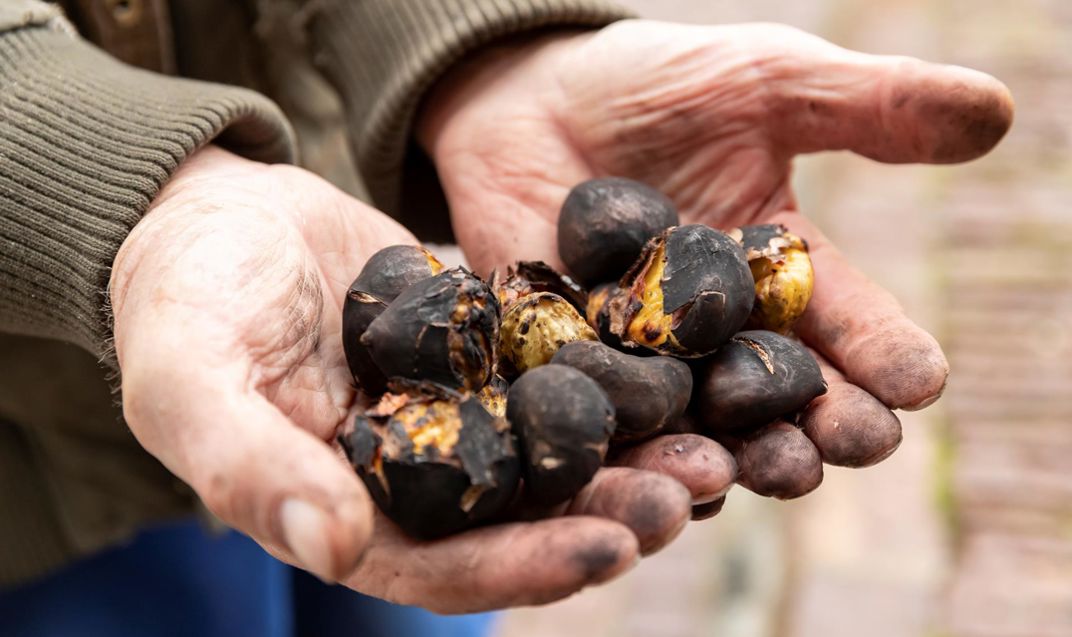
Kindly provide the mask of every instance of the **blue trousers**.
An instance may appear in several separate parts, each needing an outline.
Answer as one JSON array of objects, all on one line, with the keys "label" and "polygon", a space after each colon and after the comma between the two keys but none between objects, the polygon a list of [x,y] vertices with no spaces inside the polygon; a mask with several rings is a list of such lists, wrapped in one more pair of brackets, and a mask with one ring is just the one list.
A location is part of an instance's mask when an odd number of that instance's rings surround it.
[{"label": "blue trousers", "polygon": [[0,635],[7,637],[246,637],[338,637],[488,637],[493,630],[494,614],[442,617],[420,609],[395,605],[336,586],[330,586],[265,554],[252,540],[235,532],[209,536],[196,522],[189,521],[145,531],[133,543],[84,560],[42,580],[14,590],[0,590]]}]

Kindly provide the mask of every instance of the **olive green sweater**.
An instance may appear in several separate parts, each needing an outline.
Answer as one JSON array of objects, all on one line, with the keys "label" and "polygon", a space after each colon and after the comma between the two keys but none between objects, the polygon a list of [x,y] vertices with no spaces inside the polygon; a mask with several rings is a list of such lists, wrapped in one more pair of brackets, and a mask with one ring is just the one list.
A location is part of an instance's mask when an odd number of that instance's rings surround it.
[{"label": "olive green sweater", "polygon": [[[146,523],[194,511],[197,502],[188,489],[139,448],[123,424],[108,387],[110,326],[105,301],[110,266],[120,245],[177,166],[197,148],[211,141],[254,160],[293,163],[301,147],[308,166],[335,172],[336,182],[350,178],[338,165],[354,166],[376,205],[391,213],[401,212],[403,163],[413,156],[410,129],[423,93],[457,60],[497,39],[546,27],[597,27],[624,16],[621,10],[601,0],[143,0],[126,3],[73,0],[65,3],[72,21],[55,5],[33,0],[0,0],[0,587],[27,581],[79,557],[128,538]],[[348,144],[333,146],[325,125],[333,122]],[[152,73],[123,63],[114,56],[173,74]],[[109,49],[107,53],[79,36],[72,19],[82,33]]]}]

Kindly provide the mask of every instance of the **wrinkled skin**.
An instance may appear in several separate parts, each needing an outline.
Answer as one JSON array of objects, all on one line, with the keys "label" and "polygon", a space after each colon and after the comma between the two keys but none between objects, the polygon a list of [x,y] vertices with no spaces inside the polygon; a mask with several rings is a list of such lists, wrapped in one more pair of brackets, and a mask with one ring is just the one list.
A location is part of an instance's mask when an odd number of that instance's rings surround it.
[{"label": "wrinkled skin", "polygon": [[[679,208],[682,223],[704,223],[725,229],[747,224],[782,223],[809,242],[816,275],[813,299],[796,327],[798,334],[845,378],[890,408],[919,409],[937,400],[944,388],[949,366],[935,339],[909,320],[894,298],[854,268],[799,210],[789,180],[794,155],[827,150],[847,150],[886,163],[954,163],[981,157],[999,141],[1011,124],[1014,104],[1006,88],[991,76],[959,67],[935,65],[903,57],[874,56],[848,51],[793,28],[770,24],[691,26],[645,21],[622,21],[593,33],[559,34],[504,47],[474,60],[445,81],[430,98],[418,132],[436,163],[452,210],[454,230],[473,267],[482,272],[515,259],[541,259],[557,265],[556,216],[570,187],[583,180],[608,174],[638,179],[666,193]],[[854,414],[856,401],[832,408],[825,411],[864,421],[868,413]]]},{"label": "wrinkled skin", "polygon": [[360,479],[331,444],[343,423],[353,416],[355,392],[341,347],[341,308],[348,285],[370,255],[387,244],[414,243],[413,237],[396,223],[299,168],[256,164],[209,146],[186,160],[124,243],[115,262],[110,284],[126,421],[141,444],[195,490],[212,512],[283,560],[371,595],[442,612],[468,612],[514,605],[550,602],[626,571],[643,552],[665,544],[677,534],[690,516],[689,480],[625,467],[603,468],[569,506],[566,517],[476,529],[434,543],[409,539],[374,509]]}]

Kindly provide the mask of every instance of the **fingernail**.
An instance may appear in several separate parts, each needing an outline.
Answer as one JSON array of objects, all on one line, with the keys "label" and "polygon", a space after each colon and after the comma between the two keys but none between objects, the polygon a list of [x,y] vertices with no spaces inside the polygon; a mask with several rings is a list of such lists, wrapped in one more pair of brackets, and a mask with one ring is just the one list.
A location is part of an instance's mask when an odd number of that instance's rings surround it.
[{"label": "fingernail", "polygon": [[902,407],[902,410],[907,411],[919,411],[933,404],[941,397],[941,393],[938,393],[923,400],[916,404]]},{"label": "fingernail", "polygon": [[333,581],[333,563],[330,546],[329,525],[330,520],[326,512],[311,503],[295,498],[287,498],[280,507],[280,519],[285,543],[302,567],[326,582]]}]

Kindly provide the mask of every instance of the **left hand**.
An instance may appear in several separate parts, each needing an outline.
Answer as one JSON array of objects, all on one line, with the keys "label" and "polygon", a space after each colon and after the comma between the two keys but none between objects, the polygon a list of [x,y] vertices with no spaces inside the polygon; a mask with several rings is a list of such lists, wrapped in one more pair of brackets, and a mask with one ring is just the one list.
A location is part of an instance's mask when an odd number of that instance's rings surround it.
[{"label": "left hand", "polygon": [[[458,241],[478,273],[520,259],[541,259],[558,266],[555,219],[570,187],[587,178],[612,175],[638,179],[663,191],[678,205],[683,223],[704,223],[724,229],[744,224],[783,223],[809,242],[816,275],[814,297],[796,332],[849,381],[869,392],[839,392],[853,404],[825,405],[823,413],[865,422],[875,417],[876,398],[888,408],[919,409],[939,398],[949,369],[937,341],[907,318],[895,299],[852,266],[799,211],[790,184],[791,159],[797,154],[845,149],[882,162],[952,163],[973,159],[989,151],[1009,129],[1013,107],[1007,88],[990,76],[959,67],[934,65],[903,57],[871,56],[846,50],[793,28],[774,24],[691,26],[645,21],[623,21],[593,33],[558,34],[488,51],[449,75],[430,97],[419,126],[419,138],[434,160],[447,195]],[[696,496],[702,475],[694,464],[659,461],[660,469],[683,480]],[[670,441],[665,437],[649,443],[650,453],[630,453],[643,464],[651,464]],[[715,451],[708,440],[696,457]]]}]

